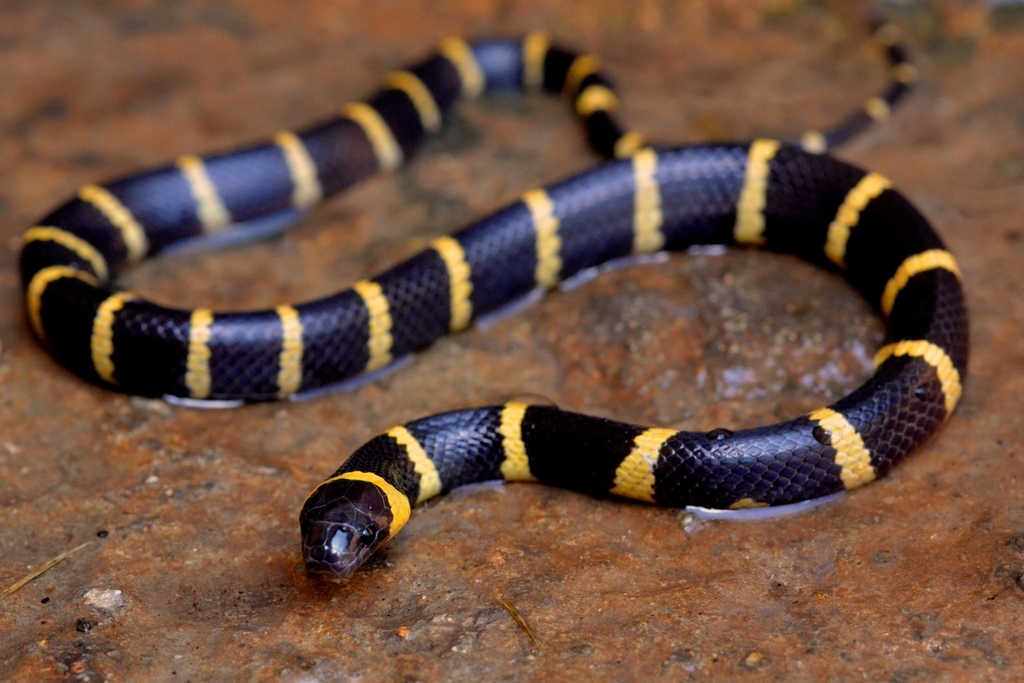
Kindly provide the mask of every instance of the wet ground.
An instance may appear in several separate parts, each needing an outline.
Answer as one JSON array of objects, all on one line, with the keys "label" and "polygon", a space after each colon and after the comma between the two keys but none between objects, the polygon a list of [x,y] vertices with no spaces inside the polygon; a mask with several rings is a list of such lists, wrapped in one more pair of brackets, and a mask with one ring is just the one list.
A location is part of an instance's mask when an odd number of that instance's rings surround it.
[{"label": "wet ground", "polygon": [[[940,435],[886,479],[806,515],[753,524],[711,522],[698,529],[679,513],[524,484],[459,492],[423,507],[382,557],[342,585],[313,580],[301,568],[296,517],[304,495],[361,443],[395,424],[441,410],[541,395],[566,408],[643,423],[693,429],[750,426],[806,412],[838,398],[865,378],[884,331],[869,308],[839,279],[786,257],[743,251],[677,255],[666,263],[616,271],[571,292],[555,293],[516,317],[443,340],[393,376],[355,391],[300,404],[269,404],[205,413],[124,396],[84,384],[53,361],[27,332],[15,264],[22,231],[81,185],[167,161],[185,152],[227,149],[324,116],[373,90],[385,72],[421,57],[443,36],[515,35],[543,27],[565,43],[601,53],[621,92],[625,119],[653,140],[677,143],[768,135],[791,138],[838,120],[883,86],[882,60],[865,27],[866,4],[791,0],[530,2],[393,0],[386,2],[110,2],[0,1],[0,590],[63,552],[88,544],[0,603],[0,681],[175,681],[270,679],[289,681],[671,680],[992,681],[1024,678],[1024,525],[1021,402],[1024,392],[1024,8],[939,0],[883,5],[906,30],[924,81],[890,122],[841,150],[840,156],[889,176],[933,221],[960,262],[971,310],[973,354],[962,403]],[[563,102],[536,97],[484,101],[466,106],[410,166],[331,200],[288,234],[258,245],[151,261],[127,275],[128,286],[177,306],[260,307],[326,295],[395,262],[432,239],[518,197],[521,192],[595,163]],[[533,643],[499,600],[513,604],[539,641]]]}]

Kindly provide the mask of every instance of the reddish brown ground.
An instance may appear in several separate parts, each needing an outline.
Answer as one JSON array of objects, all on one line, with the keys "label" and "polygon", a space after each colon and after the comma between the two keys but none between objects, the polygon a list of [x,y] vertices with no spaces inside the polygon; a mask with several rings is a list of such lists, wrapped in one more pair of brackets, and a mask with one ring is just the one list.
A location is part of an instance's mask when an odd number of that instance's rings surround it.
[{"label": "reddish brown ground", "polygon": [[[657,141],[682,142],[770,135],[789,137],[836,120],[882,86],[881,60],[862,23],[865,7],[841,2],[682,0],[539,2],[391,0],[387,2],[193,2],[4,0],[0,13],[0,589],[67,548],[93,543],[0,604],[0,679],[93,681],[278,679],[287,681],[698,680],[914,681],[1023,679],[1024,525],[1021,419],[1024,373],[1024,13],[950,0],[894,4],[923,73],[923,83],[891,123],[842,150],[841,156],[891,177],[931,218],[960,261],[972,314],[973,356],[962,404],[938,438],[888,478],[815,513],[759,524],[714,523],[689,536],[675,512],[524,485],[460,492],[422,508],[382,559],[341,586],[312,580],[300,568],[296,516],[305,494],[365,439],[395,424],[432,412],[532,393],[587,412],[690,429],[752,425],[814,409],[856,386],[880,340],[881,325],[844,282],[789,259],[750,252],[675,257],[666,265],[621,271],[569,294],[555,294],[517,318],[441,341],[400,374],[357,391],[304,404],[264,404],[226,412],[195,412],[123,396],[85,384],[53,362],[27,332],[15,266],[21,231],[81,185],[165,161],[185,152],[230,148],[330,114],[346,101],[368,94],[386,71],[421,57],[444,35],[512,35],[543,27],[565,42],[600,52],[621,89],[625,119]],[[265,244],[149,263],[128,275],[130,287],[179,306],[252,307],[317,297],[373,273],[440,235],[517,197],[520,192],[595,163],[564,104],[531,96],[469,105],[410,167],[331,200],[291,233]],[[515,603],[543,645],[537,650],[498,603],[501,596]],[[123,608],[101,611],[85,597],[91,589],[123,591]]]}]

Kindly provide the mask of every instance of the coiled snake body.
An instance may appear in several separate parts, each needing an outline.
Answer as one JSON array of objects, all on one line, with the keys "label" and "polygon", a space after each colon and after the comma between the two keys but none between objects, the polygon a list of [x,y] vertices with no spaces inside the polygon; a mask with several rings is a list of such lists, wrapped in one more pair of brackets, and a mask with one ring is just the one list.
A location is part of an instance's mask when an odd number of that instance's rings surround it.
[{"label": "coiled snake body", "polygon": [[[957,264],[924,218],[888,181],[821,153],[886,116],[914,76],[901,47],[882,32],[894,81],[887,91],[829,133],[807,133],[799,146],[762,139],[747,143],[701,145],[656,151],[617,125],[617,97],[590,54],[581,56],[550,45],[542,33],[521,41],[443,42],[440,52],[415,67],[389,74],[385,88],[366,102],[348,104],[341,116],[299,132],[280,132],[272,143],[211,157],[184,156],[171,166],[100,185],[89,185],[27,232],[20,260],[29,318],[36,334],[66,366],[87,379],[128,392],[194,401],[262,401],[312,391],[382,367],[517,299],[617,257],[706,244],[754,245],[794,254],[843,274],[887,320],[889,342],[875,356],[876,372],[862,387],[834,404],[780,424],[741,431],[684,432],[614,422],[542,406],[515,402],[436,415],[395,428],[365,444],[308,498],[300,514],[305,562],[311,571],[345,576],[408,521],[411,506],[460,485],[494,479],[535,481],[600,495],[611,494],[670,506],[749,507],[803,501],[871,482],[932,435],[957,405],[968,354],[967,318]],[[524,88],[566,93],[598,153],[618,159],[559,183],[529,193],[384,273],[325,299],[266,311],[223,313],[169,309],[109,286],[122,268],[183,240],[224,230],[256,233],[292,220],[304,209],[379,169],[394,169],[409,157],[457,99],[490,90]]]}]

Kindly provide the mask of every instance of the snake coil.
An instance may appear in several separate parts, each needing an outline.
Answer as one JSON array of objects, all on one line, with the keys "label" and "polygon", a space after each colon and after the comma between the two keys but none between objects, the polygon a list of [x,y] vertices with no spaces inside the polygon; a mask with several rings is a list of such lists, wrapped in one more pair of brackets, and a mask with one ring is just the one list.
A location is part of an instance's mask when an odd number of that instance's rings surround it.
[{"label": "snake coil", "polygon": [[[518,402],[435,415],[400,426],[368,442],[308,497],[300,515],[305,563],[314,572],[346,576],[407,522],[411,506],[461,485],[485,480],[536,481],[599,495],[611,494],[671,506],[735,508],[788,504],[862,486],[881,475],[940,428],[958,402],[969,349],[967,317],[957,264],[923,216],[885,179],[822,154],[888,115],[916,76],[891,27],[877,33],[886,48],[892,81],[887,90],[830,132],[808,132],[797,146],[767,139],[656,150],[616,121],[617,96],[592,55],[578,55],[550,44],[545,34],[530,34],[523,41],[443,42],[438,53],[410,69],[393,72],[372,99],[347,105],[340,116],[298,132],[280,132],[271,143],[211,157],[183,156],[170,166],[83,189],[26,233],[20,259],[28,316],[35,333],[67,367],[90,381],[132,393],[196,402],[269,400],[310,392],[380,369],[538,288],[549,289],[580,272],[619,257],[707,244],[751,245],[787,252],[843,274],[886,318],[889,340],[875,357],[876,372],[862,387],[830,406],[773,426],[702,433],[636,426]],[[387,272],[320,300],[247,313],[171,309],[110,287],[121,268],[187,240],[217,235],[254,236],[282,227],[316,202],[381,169],[400,167],[459,98],[510,88],[565,93],[598,153],[617,160],[550,186],[525,192],[520,200],[433,244]]]}]

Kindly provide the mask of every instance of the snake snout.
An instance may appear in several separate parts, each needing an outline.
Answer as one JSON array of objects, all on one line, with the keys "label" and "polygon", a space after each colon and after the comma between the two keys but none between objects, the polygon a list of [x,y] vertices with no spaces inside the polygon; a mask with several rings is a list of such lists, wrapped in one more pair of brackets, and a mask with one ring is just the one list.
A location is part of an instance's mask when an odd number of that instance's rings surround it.
[{"label": "snake snout", "polygon": [[303,554],[306,567],[311,573],[324,574],[340,577],[349,576],[363,563],[376,547],[376,533],[365,527],[343,522],[318,522],[311,525],[303,542]]}]

